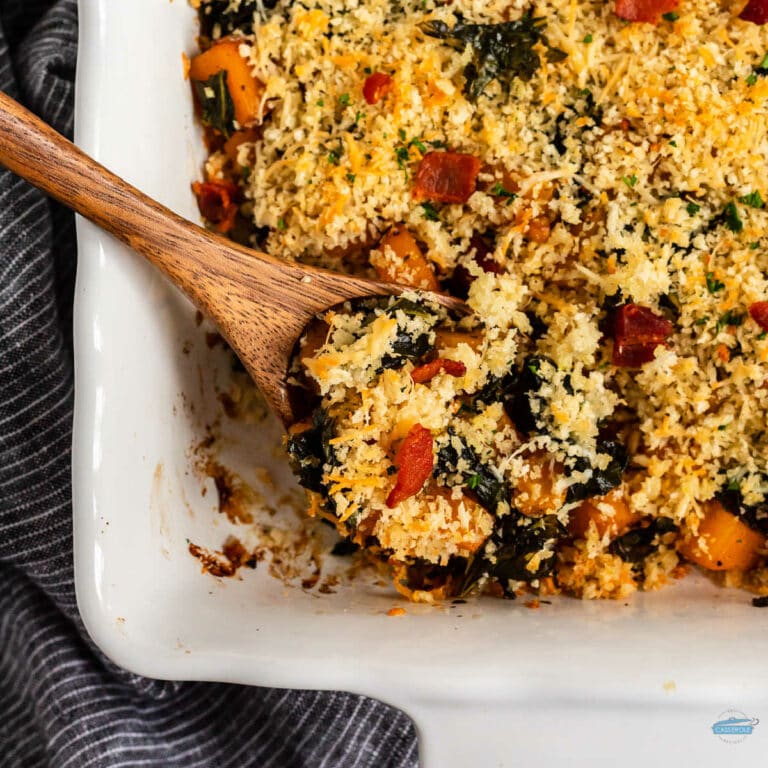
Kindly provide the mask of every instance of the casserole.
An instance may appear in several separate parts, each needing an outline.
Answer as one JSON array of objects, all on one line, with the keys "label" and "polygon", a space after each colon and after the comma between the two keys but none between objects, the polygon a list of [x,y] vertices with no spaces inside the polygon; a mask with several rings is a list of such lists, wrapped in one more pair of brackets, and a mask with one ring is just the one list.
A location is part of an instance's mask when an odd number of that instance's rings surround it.
[{"label": "casserole", "polygon": [[[418,724],[422,762],[428,768],[476,765],[551,765],[559,758],[602,760],[621,754],[624,764],[637,767],[663,752],[706,767],[734,754],[743,765],[758,765],[762,755],[760,726],[739,745],[724,744],[710,728],[730,708],[759,719],[768,708],[768,667],[758,612],[744,592],[719,590],[697,575],[660,593],[639,594],[629,603],[583,603],[562,598],[535,611],[518,602],[481,600],[457,605],[407,606],[405,616],[386,616],[397,600],[393,592],[365,581],[324,596],[285,586],[259,567],[239,580],[214,581],[187,552],[187,539],[218,547],[231,524],[218,515],[191,469],[190,446],[205,436],[201,427],[217,413],[215,385],[226,379],[229,359],[200,341],[193,310],[161,277],[108,236],[81,220],[78,224],[80,249],[75,326],[77,388],[73,464],[76,587],[81,614],[95,642],[117,663],[137,673],[167,679],[216,680],[255,685],[343,689],[373,696],[406,710]],[[205,159],[179,54],[194,51],[195,14],[180,2],[80,0],[81,35],[76,126],[78,144],[118,174],[183,215],[198,219],[189,183]],[[242,472],[267,460],[280,431],[272,424],[239,430],[239,441],[228,440],[227,464]],[[277,488],[294,488],[286,465],[272,467]]]}]

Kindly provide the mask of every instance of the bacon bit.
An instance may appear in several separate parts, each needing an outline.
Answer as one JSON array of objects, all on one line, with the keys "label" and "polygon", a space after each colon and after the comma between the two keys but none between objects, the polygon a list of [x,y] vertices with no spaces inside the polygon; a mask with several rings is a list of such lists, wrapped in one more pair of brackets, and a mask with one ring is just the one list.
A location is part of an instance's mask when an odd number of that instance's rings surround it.
[{"label": "bacon bit", "polygon": [[426,153],[421,161],[415,177],[413,193],[414,200],[447,203],[465,203],[475,190],[477,177],[481,166],[480,160],[473,155],[453,152],[433,152]]},{"label": "bacon bit", "polygon": [[760,327],[763,331],[768,331],[768,301],[760,301],[752,304],[749,308],[749,313],[752,318]]},{"label": "bacon bit", "polygon": [[409,431],[397,452],[395,459],[395,464],[398,468],[395,486],[387,498],[386,503],[389,508],[394,508],[402,501],[416,494],[422,487],[431,474],[434,462],[433,451],[433,439],[430,431],[416,423]]},{"label": "bacon bit", "polygon": [[194,182],[192,188],[197,200],[201,215],[221,233],[226,233],[232,229],[238,211],[237,200],[239,193],[237,186],[231,182],[225,181],[209,181],[204,183]]},{"label": "bacon bit", "polygon": [[394,617],[398,616],[402,616],[406,614],[406,610],[401,607],[393,607],[387,611],[387,616]]},{"label": "bacon bit", "polygon": [[654,351],[657,346],[664,345],[674,329],[672,323],[645,307],[630,303],[619,308],[614,325],[614,338],[613,365],[625,367],[638,367],[654,359]]},{"label": "bacon bit", "polygon": [[765,25],[768,21],[768,0],[750,0],[740,14],[738,18],[759,25]]},{"label": "bacon bit", "polygon": [[616,0],[615,12],[618,17],[628,21],[658,24],[662,14],[670,12],[676,9],[679,4],[679,0]]},{"label": "bacon bit", "polygon": [[729,362],[730,358],[730,351],[728,347],[724,344],[719,344],[716,349],[716,353],[719,359],[724,363]]},{"label": "bacon bit", "polygon": [[390,75],[380,72],[373,72],[365,81],[363,88],[363,93],[365,100],[369,105],[373,105],[377,103],[392,90],[394,83],[393,79]]},{"label": "bacon bit", "polygon": [[439,373],[443,371],[452,376],[457,377],[465,375],[466,371],[466,367],[464,363],[457,361],[444,358],[438,358],[432,361],[416,367],[411,373],[412,380],[416,383],[427,383]]}]

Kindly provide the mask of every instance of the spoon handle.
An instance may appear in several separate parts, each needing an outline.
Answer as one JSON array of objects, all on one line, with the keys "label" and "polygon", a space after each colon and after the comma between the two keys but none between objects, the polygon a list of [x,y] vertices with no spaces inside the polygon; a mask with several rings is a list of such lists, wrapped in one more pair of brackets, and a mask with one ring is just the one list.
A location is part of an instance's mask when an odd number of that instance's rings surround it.
[{"label": "spoon handle", "polygon": [[218,327],[284,421],[291,416],[285,397],[285,376],[291,351],[302,330],[315,314],[345,300],[366,295],[387,295],[399,290],[395,287],[284,261],[241,246],[189,222],[148,197],[95,161],[11,98],[0,91],[0,163],[24,179],[120,239],[164,272]]}]

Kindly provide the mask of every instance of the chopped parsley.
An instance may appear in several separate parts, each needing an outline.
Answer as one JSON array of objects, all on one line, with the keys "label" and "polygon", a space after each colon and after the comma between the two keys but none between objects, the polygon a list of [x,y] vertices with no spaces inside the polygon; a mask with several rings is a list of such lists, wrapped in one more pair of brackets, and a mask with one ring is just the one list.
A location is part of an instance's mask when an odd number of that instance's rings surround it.
[{"label": "chopped parsley", "polygon": [[739,216],[738,211],[734,202],[729,202],[726,206],[722,214],[724,222],[728,229],[737,233],[742,231],[744,225]]},{"label": "chopped parsley", "polygon": [[337,151],[330,151],[327,158],[329,164],[337,166],[339,164],[340,156]]},{"label": "chopped parsley", "polygon": [[764,207],[765,203],[762,198],[759,191],[756,190],[740,198],[740,202],[753,208],[760,209]]},{"label": "chopped parsley", "polygon": [[354,182],[356,178],[355,174],[351,173],[347,173],[346,176],[346,180],[351,183],[355,183]]},{"label": "chopped parsley", "polygon": [[321,98],[317,100],[316,105],[316,106],[321,107],[325,106],[324,105],[324,99]]},{"label": "chopped parsley", "polygon": [[588,44],[592,43],[593,41],[593,36],[591,33],[586,35],[583,39],[583,43]]},{"label": "chopped parsley", "polygon": [[507,198],[507,205],[511,203],[518,196],[513,192],[507,189],[498,181],[490,190],[490,194],[497,197]]},{"label": "chopped parsley", "polygon": [[686,208],[687,212],[689,216],[693,216],[697,214],[701,209],[701,205],[693,202],[688,202]]},{"label": "chopped parsley", "polygon": [[757,82],[758,76],[753,72],[746,78],[746,82],[748,86],[752,86]]},{"label": "chopped parsley", "polygon": [[277,221],[277,226],[279,230],[284,231],[288,228],[285,221],[283,217],[279,217]]},{"label": "chopped parsley", "polygon": [[710,294],[714,295],[725,287],[724,283],[716,279],[713,272],[706,272],[706,283],[707,289]]},{"label": "chopped parsley", "polygon": [[673,22],[679,20],[679,14],[673,11],[662,14],[663,19],[669,22]]},{"label": "chopped parsley", "polygon": [[350,97],[349,93],[343,93],[339,98],[339,102],[341,106],[348,106],[350,102]]},{"label": "chopped parsley", "polygon": [[439,221],[439,215],[437,210],[430,202],[425,202],[421,204],[424,218],[430,221]]},{"label": "chopped parsley", "polygon": [[629,188],[633,188],[637,183],[638,180],[636,175],[632,174],[631,176],[622,176],[621,179]]},{"label": "chopped parsley", "polygon": [[477,474],[473,474],[467,481],[467,487],[472,490],[476,489],[480,483],[480,476]]},{"label": "chopped parsley", "polygon": [[745,314],[736,312],[733,310],[729,310],[718,319],[716,325],[716,332],[720,332],[724,327],[737,327],[742,325],[745,319]]}]

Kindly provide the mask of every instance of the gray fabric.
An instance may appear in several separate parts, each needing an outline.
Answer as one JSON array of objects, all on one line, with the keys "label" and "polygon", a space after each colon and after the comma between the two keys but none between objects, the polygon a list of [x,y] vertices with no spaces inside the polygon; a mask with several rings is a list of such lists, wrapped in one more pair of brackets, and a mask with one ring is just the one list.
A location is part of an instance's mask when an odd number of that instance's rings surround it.
[{"label": "gray fabric", "polygon": [[[0,764],[5,768],[36,766],[221,766],[270,768],[357,766],[413,766],[417,763],[415,733],[408,717],[377,702],[347,694],[272,690],[213,684],[173,683],[143,679],[116,668],[91,645],[77,612],[73,584],[70,490],[70,451],[73,392],[71,322],[75,245],[72,216],[5,171],[0,169]],[[75,0],[0,0],[0,89],[20,99],[60,131],[71,136],[77,17]]]}]

